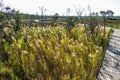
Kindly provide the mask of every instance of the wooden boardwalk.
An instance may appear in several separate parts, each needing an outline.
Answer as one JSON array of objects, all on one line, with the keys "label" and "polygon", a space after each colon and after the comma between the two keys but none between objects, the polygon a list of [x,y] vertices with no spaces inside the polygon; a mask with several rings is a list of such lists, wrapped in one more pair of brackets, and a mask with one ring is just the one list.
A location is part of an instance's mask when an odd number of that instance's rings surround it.
[{"label": "wooden boardwalk", "polygon": [[109,43],[108,49],[106,51],[105,56],[103,61],[102,66],[100,69],[100,74],[99,72],[97,80],[120,80],[120,30],[114,29],[114,31],[112,35],[111,36]]}]

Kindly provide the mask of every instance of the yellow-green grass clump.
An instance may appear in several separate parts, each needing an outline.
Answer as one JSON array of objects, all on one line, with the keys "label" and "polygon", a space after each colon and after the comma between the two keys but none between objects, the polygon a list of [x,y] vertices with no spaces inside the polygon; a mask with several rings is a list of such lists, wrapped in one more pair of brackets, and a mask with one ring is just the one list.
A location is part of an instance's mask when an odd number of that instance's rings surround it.
[{"label": "yellow-green grass clump", "polygon": [[[15,32],[11,29],[7,29],[4,31],[5,35],[9,37],[5,38],[1,38],[1,44],[0,48],[2,49],[0,52],[0,56],[3,57],[3,56],[8,58],[6,59],[7,58],[1,60],[0,65],[0,77],[1,79],[16,80],[95,80],[102,60],[103,58],[103,53],[104,53],[102,45],[100,45],[102,41],[103,37],[102,32],[98,34],[95,34],[94,40],[93,38],[89,31],[88,30],[86,34],[84,27],[80,26],[74,27],[71,31],[67,31],[64,27],[60,26],[56,27],[42,28],[36,27],[38,28],[33,27],[29,28],[30,27],[24,27],[19,30],[20,31]],[[106,39],[106,43],[108,39],[108,33],[107,33],[104,38],[104,42]],[[98,43],[97,44],[94,42],[98,41]]]}]

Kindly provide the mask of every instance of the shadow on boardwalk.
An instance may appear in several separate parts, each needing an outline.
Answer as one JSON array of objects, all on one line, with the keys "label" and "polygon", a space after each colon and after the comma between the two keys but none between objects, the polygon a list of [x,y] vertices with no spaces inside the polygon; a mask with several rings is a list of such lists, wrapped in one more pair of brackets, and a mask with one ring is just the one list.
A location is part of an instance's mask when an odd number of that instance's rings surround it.
[{"label": "shadow on boardwalk", "polygon": [[120,80],[120,30],[115,29],[111,37],[108,48],[106,51],[105,56],[103,61],[102,66],[99,73],[97,80]]}]

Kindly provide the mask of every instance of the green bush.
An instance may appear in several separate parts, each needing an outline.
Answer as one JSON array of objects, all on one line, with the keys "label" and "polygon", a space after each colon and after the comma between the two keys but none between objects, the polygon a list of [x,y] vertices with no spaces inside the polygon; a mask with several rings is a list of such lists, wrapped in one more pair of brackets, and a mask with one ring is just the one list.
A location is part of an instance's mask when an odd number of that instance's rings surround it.
[{"label": "green bush", "polygon": [[76,26],[77,23],[78,25],[79,19],[75,17],[67,17],[66,21],[65,19],[66,25],[66,29],[70,31],[72,28]]}]

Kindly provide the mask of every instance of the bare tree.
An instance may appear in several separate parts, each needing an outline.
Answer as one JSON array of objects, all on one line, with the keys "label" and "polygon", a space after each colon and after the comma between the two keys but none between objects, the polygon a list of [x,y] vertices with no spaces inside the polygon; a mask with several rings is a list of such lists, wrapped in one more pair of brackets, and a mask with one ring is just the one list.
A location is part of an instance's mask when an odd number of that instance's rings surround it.
[{"label": "bare tree", "polygon": [[78,7],[74,6],[75,8],[76,13],[79,17],[81,21],[81,23],[84,23],[82,15],[85,9],[80,7],[81,6]]},{"label": "bare tree", "polygon": [[88,5],[89,17],[90,18],[89,23],[89,27],[91,31],[92,34],[94,31],[95,26],[93,26],[94,23],[93,22],[92,15],[94,14],[92,14],[90,6]]},{"label": "bare tree", "polygon": [[107,12],[104,11],[100,11],[100,15],[101,14],[103,18],[104,28],[104,36],[106,31],[105,30],[107,19]]},{"label": "bare tree", "polygon": [[71,11],[71,10],[72,9],[68,8],[67,7],[66,16],[70,16],[69,15]]},{"label": "bare tree", "polygon": [[88,23],[90,31],[91,31],[91,34],[94,34],[96,26],[98,25],[98,19],[97,21],[98,15],[98,13],[96,12],[92,12],[90,6],[88,4],[89,17]]},{"label": "bare tree", "polygon": [[39,7],[39,8],[41,12],[41,21],[43,21],[44,13],[48,10],[42,6],[43,7]]},{"label": "bare tree", "polygon": [[3,0],[1,0],[0,3],[0,11],[4,10],[3,9],[4,3],[3,5]]}]

